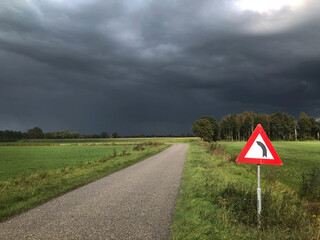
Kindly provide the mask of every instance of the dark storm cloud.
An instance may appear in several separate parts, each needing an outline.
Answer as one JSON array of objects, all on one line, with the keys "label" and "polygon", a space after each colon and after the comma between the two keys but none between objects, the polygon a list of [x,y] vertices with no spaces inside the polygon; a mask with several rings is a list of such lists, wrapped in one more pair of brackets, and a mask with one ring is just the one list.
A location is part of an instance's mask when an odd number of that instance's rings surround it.
[{"label": "dark storm cloud", "polygon": [[319,76],[320,50],[318,46],[320,38],[320,26],[317,14],[320,5],[315,1],[309,1],[307,5],[296,11],[285,8],[271,14],[237,10],[234,5],[235,1],[150,1],[146,0],[122,1],[83,0],[79,1],[28,1],[14,0],[0,2],[0,105],[0,129],[25,130],[37,125],[48,131],[68,129],[74,131],[88,132],[117,131],[122,135],[139,134],[161,134],[189,132],[193,121],[204,114],[213,115],[218,119],[224,115],[249,110],[271,113],[277,111],[284,111],[297,115],[302,110],[316,117],[320,117]]}]

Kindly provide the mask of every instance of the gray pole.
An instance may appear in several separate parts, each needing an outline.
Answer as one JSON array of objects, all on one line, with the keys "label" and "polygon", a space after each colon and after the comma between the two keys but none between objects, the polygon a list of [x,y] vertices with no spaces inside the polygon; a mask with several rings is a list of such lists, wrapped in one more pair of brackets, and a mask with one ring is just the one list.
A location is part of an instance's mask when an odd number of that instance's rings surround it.
[{"label": "gray pole", "polygon": [[258,186],[257,191],[257,210],[258,224],[259,229],[261,226],[261,196],[260,179],[260,164],[258,164],[257,167],[257,182]]}]

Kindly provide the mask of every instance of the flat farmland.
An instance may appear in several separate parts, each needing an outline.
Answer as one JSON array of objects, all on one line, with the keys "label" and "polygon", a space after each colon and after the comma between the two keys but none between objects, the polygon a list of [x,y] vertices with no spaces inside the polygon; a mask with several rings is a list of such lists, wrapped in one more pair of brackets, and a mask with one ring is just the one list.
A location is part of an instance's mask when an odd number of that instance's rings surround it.
[{"label": "flat farmland", "polygon": [[180,143],[191,142],[201,140],[197,137],[138,137],[136,138],[95,138],[89,139],[91,138],[83,139],[28,139],[16,141],[6,142],[0,142],[0,146],[17,146],[15,145],[22,146],[43,146],[48,145],[46,146],[57,145],[61,146],[64,145],[113,145],[134,144],[144,142],[156,141],[157,142],[176,143]]},{"label": "flat farmland", "polygon": [[170,146],[158,141],[142,139],[137,139],[105,140],[82,139],[80,140],[36,140],[1,143],[0,146],[0,221],[29,209],[71,190],[79,187],[136,163],[162,151]]},{"label": "flat farmland", "polygon": [[123,153],[123,151],[131,152],[133,148],[133,145],[123,146],[100,146],[72,145],[66,146],[55,145],[53,146],[0,146],[0,180],[4,180],[9,178],[13,178],[30,175],[36,173],[64,167],[67,166],[75,166],[86,162],[99,160],[99,159],[113,155],[115,151],[118,155]]}]

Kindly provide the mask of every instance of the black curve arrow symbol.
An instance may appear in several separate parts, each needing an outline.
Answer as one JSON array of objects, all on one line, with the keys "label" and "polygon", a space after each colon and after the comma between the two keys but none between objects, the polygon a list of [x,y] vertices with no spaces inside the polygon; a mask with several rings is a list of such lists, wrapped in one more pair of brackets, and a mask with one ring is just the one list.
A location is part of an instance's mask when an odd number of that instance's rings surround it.
[{"label": "black curve arrow symbol", "polygon": [[257,144],[262,148],[263,152],[263,157],[267,157],[267,148],[266,147],[262,142],[258,141],[257,140]]}]

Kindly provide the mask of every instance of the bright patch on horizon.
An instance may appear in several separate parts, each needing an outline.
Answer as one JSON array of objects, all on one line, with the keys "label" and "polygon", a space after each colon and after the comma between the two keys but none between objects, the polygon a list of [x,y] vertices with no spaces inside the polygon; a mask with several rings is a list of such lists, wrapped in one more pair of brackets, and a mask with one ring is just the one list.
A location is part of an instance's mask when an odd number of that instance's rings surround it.
[{"label": "bright patch on horizon", "polygon": [[281,10],[282,8],[289,7],[290,9],[294,9],[301,6],[304,2],[304,0],[254,0],[240,0],[236,2],[237,7],[241,10],[249,10],[261,13],[267,13],[269,12]]}]

